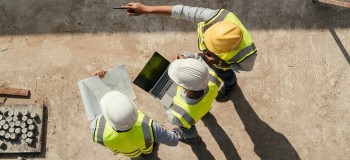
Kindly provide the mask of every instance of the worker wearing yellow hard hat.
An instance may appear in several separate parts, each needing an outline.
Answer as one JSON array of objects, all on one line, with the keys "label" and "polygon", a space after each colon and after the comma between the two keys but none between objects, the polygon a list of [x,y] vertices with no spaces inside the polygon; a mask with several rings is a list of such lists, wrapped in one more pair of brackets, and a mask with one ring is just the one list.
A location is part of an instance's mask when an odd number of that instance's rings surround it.
[{"label": "worker wearing yellow hard hat", "polygon": [[257,51],[251,36],[247,30],[237,17],[231,12],[224,9],[213,10],[206,8],[185,6],[181,5],[169,6],[146,6],[140,3],[130,3],[122,7],[129,9],[128,10],[127,14],[133,16],[144,14],[157,14],[170,16],[179,19],[186,19],[186,20],[198,23],[197,34],[198,32],[198,48],[205,54],[201,54],[203,58],[208,64],[224,82],[223,86],[219,91],[218,95],[216,98],[217,101],[224,101],[228,99],[231,92],[237,82],[236,76],[234,71],[251,71],[253,68],[257,54],[256,53]]}]

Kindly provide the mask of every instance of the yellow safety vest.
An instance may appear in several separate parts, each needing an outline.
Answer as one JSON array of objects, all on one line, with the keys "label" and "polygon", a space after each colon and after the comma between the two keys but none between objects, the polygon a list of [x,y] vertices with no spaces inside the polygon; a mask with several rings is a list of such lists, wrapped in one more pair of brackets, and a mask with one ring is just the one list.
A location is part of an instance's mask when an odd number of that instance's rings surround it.
[{"label": "yellow safety vest", "polygon": [[102,145],[108,148],[115,153],[121,153],[129,158],[133,158],[138,157],[142,154],[149,154],[153,151],[154,136],[152,126],[152,119],[151,119],[140,111],[138,111],[138,119],[136,123],[133,128],[129,130],[124,132],[116,131],[107,123],[105,118],[106,117],[102,116],[97,119],[97,123],[94,134],[94,142]]},{"label": "yellow safety vest", "polygon": [[[240,27],[241,30],[243,34],[243,37],[237,49],[234,50],[226,53],[215,53],[220,59],[224,60],[227,64],[239,63],[246,59],[249,56],[253,54],[257,51],[252,39],[251,35],[249,34],[247,30],[244,26],[240,21],[233,13],[223,9],[222,9],[217,13],[218,14],[206,22],[202,22],[198,23],[198,29],[197,27],[198,37],[198,46],[201,51],[204,51],[206,48],[204,42],[204,32],[211,26],[217,22],[222,21],[229,21],[233,22]],[[218,66],[215,65],[217,68],[225,70],[230,68],[222,68]]]},{"label": "yellow safety vest", "polygon": [[170,108],[172,113],[176,118],[180,120],[182,127],[189,128],[201,119],[205,114],[209,112],[212,107],[212,103],[217,95],[218,93],[218,89],[222,81],[212,70],[209,70],[210,78],[208,85],[208,91],[206,95],[196,104],[192,105],[186,103],[185,99],[182,98],[180,94],[182,92],[183,88],[179,86],[178,87],[177,92],[172,105]]}]

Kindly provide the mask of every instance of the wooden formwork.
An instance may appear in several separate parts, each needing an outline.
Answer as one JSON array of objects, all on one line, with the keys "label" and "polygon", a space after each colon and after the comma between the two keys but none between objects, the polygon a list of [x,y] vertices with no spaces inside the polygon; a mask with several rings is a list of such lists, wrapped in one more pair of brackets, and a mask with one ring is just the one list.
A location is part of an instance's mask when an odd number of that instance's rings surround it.
[{"label": "wooden formwork", "polygon": [[329,4],[343,7],[348,8],[350,8],[350,3],[348,2],[343,1],[331,0],[312,0],[313,2],[317,2]]}]

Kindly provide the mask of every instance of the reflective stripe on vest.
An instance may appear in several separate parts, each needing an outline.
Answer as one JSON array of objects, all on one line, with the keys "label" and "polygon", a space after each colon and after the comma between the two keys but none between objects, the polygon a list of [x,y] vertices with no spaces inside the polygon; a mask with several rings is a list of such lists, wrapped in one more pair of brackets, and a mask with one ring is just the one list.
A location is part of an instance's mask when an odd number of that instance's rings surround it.
[{"label": "reflective stripe on vest", "polygon": [[[198,30],[197,28],[198,36],[198,46],[201,51],[205,50],[206,48],[204,44],[204,32],[211,26],[216,23],[220,21],[231,21],[238,25],[241,29],[243,33],[243,37],[242,41],[238,47],[238,49],[232,51],[227,53],[215,53],[219,58],[223,60],[229,64],[235,63],[239,63],[246,59],[249,56],[255,53],[256,52],[256,48],[252,40],[250,35],[246,29],[236,16],[233,13],[223,9],[221,9],[213,18],[206,22],[202,22],[198,23]],[[216,68],[223,69],[225,70],[230,68],[221,68],[217,66],[216,67]]]},{"label": "reflective stripe on vest", "polygon": [[[209,71],[210,75],[209,73],[210,77],[209,75],[209,81],[215,83],[217,86],[219,88],[221,84],[222,80],[218,77],[216,75],[214,71]],[[214,75],[216,76],[213,76]]]},{"label": "reflective stripe on vest", "polygon": [[154,140],[153,131],[151,128],[152,120],[147,116],[142,113],[143,112],[138,111],[138,119],[135,124],[130,130],[123,132],[118,132],[113,129],[106,121],[104,116],[101,116],[98,120],[97,125],[95,131],[94,140],[95,142],[105,146],[111,150],[116,153],[121,153],[128,157],[132,158],[135,157],[139,157],[142,153],[146,154],[150,154],[153,149],[153,144]]},{"label": "reflective stripe on vest", "polygon": [[[152,137],[149,127],[150,118],[148,116],[144,116],[143,120],[142,121],[142,128],[144,135],[145,144],[146,148],[148,148],[153,145]],[[130,157],[136,157],[134,156],[138,157],[139,153],[140,155],[142,151],[143,150],[139,149],[133,152],[128,153],[124,153],[124,155],[126,155]],[[146,154],[152,153],[150,152]]]},{"label": "reflective stripe on vest", "polygon": [[[208,90],[202,98],[197,104],[190,105],[181,97],[180,92],[182,91],[182,87],[178,88],[176,96],[174,98],[174,102],[170,108],[172,111],[173,116],[177,118],[180,122],[182,125],[182,127],[189,128],[197,122],[211,109],[212,103],[217,95],[218,93],[218,89],[222,81],[221,79],[217,77],[214,71],[210,70],[209,69],[210,76],[210,80],[208,84]],[[175,124],[173,125],[177,125],[179,124]]]},{"label": "reflective stripe on vest", "polygon": [[255,50],[256,50],[256,48],[254,44],[255,43],[253,43],[242,50],[238,52],[239,53],[235,55],[237,56],[232,57],[229,61],[228,59],[228,63],[238,63],[244,60],[243,58],[249,57],[247,56],[246,55]]},{"label": "reflective stripe on vest", "polygon": [[182,118],[184,118],[187,123],[191,126],[195,124],[195,120],[187,113],[188,112],[176,104],[173,103],[171,107],[172,107],[172,110],[176,112],[182,116]]},{"label": "reflective stripe on vest", "polygon": [[149,117],[147,116],[146,116],[143,118],[142,129],[144,133],[145,142],[146,148],[150,147],[153,143],[152,140],[153,136],[152,138],[151,132],[149,126],[150,125],[149,122],[151,121]]},{"label": "reflective stripe on vest", "polygon": [[204,26],[202,30],[203,33],[210,27],[214,24],[225,19],[225,18],[230,12],[226,10],[221,9],[217,14],[217,15],[212,18],[204,23]]},{"label": "reflective stripe on vest", "polygon": [[96,127],[97,129],[97,140],[96,138],[97,143],[102,144],[100,145],[104,145],[103,138],[103,134],[106,122],[105,118],[103,117],[105,116],[101,116],[101,118],[100,118],[98,123],[98,127]]}]

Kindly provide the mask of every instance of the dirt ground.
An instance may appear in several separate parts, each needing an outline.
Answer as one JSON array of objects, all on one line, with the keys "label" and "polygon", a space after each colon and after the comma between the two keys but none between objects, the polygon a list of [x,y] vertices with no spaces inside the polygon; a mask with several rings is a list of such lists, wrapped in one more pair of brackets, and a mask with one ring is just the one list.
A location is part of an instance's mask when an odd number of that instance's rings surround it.
[{"label": "dirt ground", "polygon": [[[194,146],[181,143],[176,147],[160,145],[157,153],[158,159],[171,160],[184,159],[245,159],[249,160],[262,159],[278,159],[295,160],[300,159],[327,160],[331,159],[344,160],[350,159],[350,35],[350,9],[320,4],[305,0],[276,1],[272,0],[191,1],[179,0],[174,1],[158,0],[142,1],[148,5],[180,4],[213,8],[225,8],[234,12],[248,28],[258,49],[258,57],[253,71],[237,73],[238,83],[230,100],[224,103],[215,102],[213,108],[207,116],[196,125],[203,142]],[[19,156],[30,159],[92,159],[126,159],[93,142],[77,84],[79,80],[87,78],[95,71],[102,68],[108,69],[124,63],[132,81],[155,50],[170,59],[176,54],[186,51],[197,52],[196,24],[182,20],[159,16],[129,17],[123,12],[111,9],[129,1],[95,0],[75,0],[71,1],[51,0],[46,1],[30,0],[0,0],[0,86],[30,89],[32,94],[31,99],[0,98],[0,103],[10,104],[23,103],[44,103],[47,110],[47,126],[44,130],[44,141],[42,154],[1,154],[0,159],[15,159]],[[174,128],[166,120],[166,115],[161,104],[137,87],[133,86],[136,96],[135,104],[145,113],[168,128]]]}]

